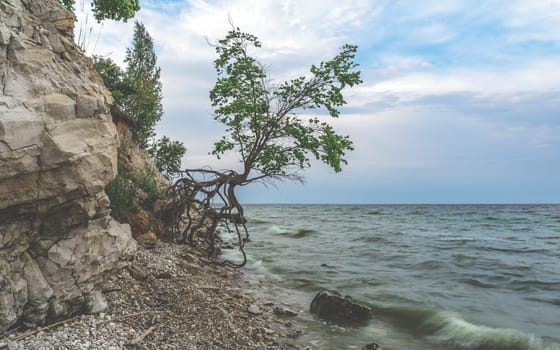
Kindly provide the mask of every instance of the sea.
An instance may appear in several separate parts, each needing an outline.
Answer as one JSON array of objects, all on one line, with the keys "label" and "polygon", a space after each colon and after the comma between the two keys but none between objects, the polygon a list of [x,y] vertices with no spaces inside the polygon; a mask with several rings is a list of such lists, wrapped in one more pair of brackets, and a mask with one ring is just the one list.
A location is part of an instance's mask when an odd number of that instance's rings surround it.
[{"label": "sea", "polygon": [[[244,208],[251,239],[244,248],[248,255],[246,270],[267,280],[266,294],[278,304],[299,311],[298,321],[304,333],[295,341],[312,349],[361,349],[366,344],[375,342],[385,350],[440,350],[560,350],[560,205],[249,205]],[[373,316],[369,324],[360,326],[335,324],[321,320],[308,311],[312,299],[320,290],[335,290],[370,306]],[[229,252],[227,257],[235,259],[234,252]]]}]

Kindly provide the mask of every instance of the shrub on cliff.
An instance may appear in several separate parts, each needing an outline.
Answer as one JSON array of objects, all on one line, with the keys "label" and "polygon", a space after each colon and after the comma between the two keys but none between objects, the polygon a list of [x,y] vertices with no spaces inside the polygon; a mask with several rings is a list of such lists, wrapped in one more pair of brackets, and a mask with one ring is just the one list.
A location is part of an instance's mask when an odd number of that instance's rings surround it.
[{"label": "shrub on cliff", "polygon": [[182,158],[186,151],[185,145],[181,142],[172,140],[167,136],[163,136],[162,138],[154,142],[150,147],[148,151],[159,171],[169,176],[180,171]]},{"label": "shrub on cliff", "polygon": [[123,70],[109,58],[94,56],[94,66],[101,75],[107,88],[111,91],[114,101],[114,106],[118,112],[127,116],[135,122],[135,126],[132,130],[133,136],[141,148],[147,149],[159,170],[166,174],[178,171],[180,167],[182,158],[186,150],[181,142],[171,140],[165,136],[158,140],[154,139],[156,125],[163,115],[160,75],[160,69],[157,65],[157,57],[155,53],[153,40],[145,28],[140,22],[136,22],[134,35],[131,47],[127,49],[126,59],[127,67]]},{"label": "shrub on cliff", "polygon": [[158,186],[156,180],[156,174],[148,169],[131,169],[124,157],[121,150],[118,156],[118,174],[113,181],[106,186],[105,190],[110,200],[111,210],[111,215],[120,222],[126,222],[130,223],[132,216],[142,210],[149,212],[153,211],[155,201],[163,196],[163,192]]},{"label": "shrub on cliff", "polygon": [[[157,59],[152,38],[141,23],[136,22],[132,44],[127,50],[125,61],[127,65],[124,70],[109,58],[94,57],[94,66],[103,78],[104,83],[113,96],[115,112],[131,119],[134,123],[130,130],[136,144],[142,149],[147,150],[158,170],[166,174],[179,170],[182,158],[186,150],[181,142],[171,140],[165,136],[159,140],[154,140],[156,123],[160,120],[163,113],[161,99],[160,69],[157,65]],[[148,231],[157,232],[159,223],[154,214],[154,202],[162,196],[162,189],[158,187],[156,179],[158,175],[152,168],[140,169],[129,163],[129,157],[123,155],[137,149],[129,143],[130,139],[125,136],[126,142],[122,142],[118,160],[118,175],[106,188],[111,204],[112,214],[118,221],[130,223],[134,234],[138,236]]]},{"label": "shrub on cliff", "polygon": [[[99,21],[106,19],[119,20],[125,21],[133,17],[138,10],[140,10],[139,0],[92,0],[91,5],[95,18]],[[74,10],[75,0],[59,0],[67,9],[73,12]]]},{"label": "shrub on cliff", "polygon": [[133,90],[133,87],[128,80],[124,80],[125,72],[113,61],[107,57],[93,56],[95,70],[99,72],[103,79],[104,84],[110,91],[114,100],[113,103],[115,107],[120,111],[124,96],[131,94]]}]

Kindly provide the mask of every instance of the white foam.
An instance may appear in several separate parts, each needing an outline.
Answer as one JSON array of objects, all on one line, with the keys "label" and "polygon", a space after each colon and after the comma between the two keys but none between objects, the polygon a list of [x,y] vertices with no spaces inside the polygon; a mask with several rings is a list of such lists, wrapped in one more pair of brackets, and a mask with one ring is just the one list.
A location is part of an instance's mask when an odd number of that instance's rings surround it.
[{"label": "white foam", "polygon": [[464,349],[516,349],[539,350],[560,350],[560,345],[554,344],[545,344],[542,338],[529,333],[524,333],[514,329],[496,328],[471,323],[467,321],[455,314],[447,312],[441,312],[426,322],[428,325],[441,326],[432,337],[436,342],[455,346]]}]

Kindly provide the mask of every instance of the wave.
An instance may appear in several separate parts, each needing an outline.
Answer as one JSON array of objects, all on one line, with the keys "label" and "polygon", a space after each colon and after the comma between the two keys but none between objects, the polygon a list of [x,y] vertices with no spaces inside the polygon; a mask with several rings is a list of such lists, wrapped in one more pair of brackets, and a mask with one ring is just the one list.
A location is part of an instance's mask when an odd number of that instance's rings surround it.
[{"label": "wave", "polygon": [[486,246],[488,247],[483,247],[482,249],[486,250],[502,252],[507,253],[548,253],[551,249],[533,248],[529,247],[515,248],[500,247],[496,247]]},{"label": "wave", "polygon": [[480,279],[469,277],[465,278],[462,278],[458,280],[460,282],[469,285],[482,288],[493,288],[497,287],[497,284],[490,283],[482,281]]},{"label": "wave", "polygon": [[544,339],[536,335],[506,328],[497,328],[471,323],[455,313],[428,309],[419,309],[403,307],[374,307],[375,313],[391,318],[395,322],[408,329],[417,335],[426,337],[429,341],[450,347],[459,350],[560,350],[560,343]]},{"label": "wave", "polygon": [[436,342],[452,346],[459,349],[474,350],[560,350],[560,344],[548,342],[537,336],[532,334],[521,332],[517,330],[501,328],[495,328],[471,323],[451,313],[446,313],[442,312],[426,321],[424,325],[436,331],[429,337]]},{"label": "wave", "polygon": [[522,291],[532,291],[536,290],[541,291],[552,291],[552,292],[560,290],[560,281],[545,281],[537,279],[524,279],[520,280],[512,280],[507,286],[513,290]]},{"label": "wave", "polygon": [[556,306],[560,306],[560,298],[548,297],[526,297],[525,299],[527,300],[539,302],[549,304]]},{"label": "wave", "polygon": [[462,253],[457,253],[451,255],[452,258],[455,263],[464,264],[462,263],[467,263],[471,264],[478,259],[475,255],[470,255]]},{"label": "wave", "polygon": [[368,243],[383,242],[387,242],[389,241],[385,238],[380,236],[363,236],[353,239],[353,241],[365,242]]},{"label": "wave", "polygon": [[258,219],[249,218],[248,221],[249,223],[249,220],[251,224],[270,224],[271,222],[270,220]]},{"label": "wave", "polygon": [[429,259],[424,261],[416,263],[411,267],[415,269],[416,270],[427,270],[444,269],[449,267],[449,264],[444,261],[432,259]]},{"label": "wave", "polygon": [[486,275],[473,275],[460,278],[457,279],[458,282],[469,285],[482,288],[503,288],[508,290],[528,292],[529,291],[550,291],[552,292],[560,290],[560,281],[547,281],[536,279],[525,279],[523,274],[509,273],[504,274]]},{"label": "wave", "polygon": [[306,237],[317,234],[320,232],[314,230],[308,229],[298,229],[295,234],[292,235],[293,238],[301,238]]},{"label": "wave", "polygon": [[269,228],[269,231],[274,234],[279,235],[285,236],[293,238],[302,238],[318,234],[320,232],[310,229],[301,229],[293,230],[289,229],[281,228],[277,226],[273,226]]},{"label": "wave", "polygon": [[278,235],[282,235],[287,233],[290,231],[285,228],[282,228],[278,226],[274,225],[272,226],[270,226],[267,231],[272,234]]}]

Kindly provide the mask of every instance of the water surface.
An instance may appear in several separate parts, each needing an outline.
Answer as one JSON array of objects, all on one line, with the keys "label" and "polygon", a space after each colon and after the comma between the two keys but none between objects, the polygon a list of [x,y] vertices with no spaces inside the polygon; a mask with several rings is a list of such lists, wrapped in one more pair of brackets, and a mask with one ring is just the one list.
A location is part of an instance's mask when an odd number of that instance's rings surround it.
[{"label": "water surface", "polygon": [[374,311],[375,316],[367,327],[343,327],[320,321],[308,313],[303,315],[307,330],[301,341],[320,349],[360,349],[364,344],[375,341],[385,349],[560,350],[560,206],[556,205],[263,205],[246,207],[251,240],[246,249],[250,257],[248,268],[263,274],[273,281],[277,298],[298,309],[307,309],[314,294],[323,289],[333,289],[367,303]]}]

